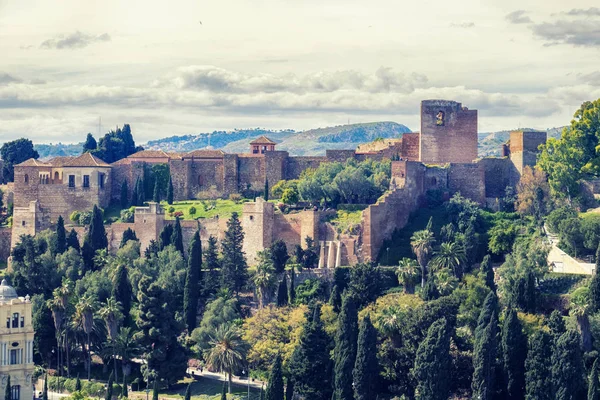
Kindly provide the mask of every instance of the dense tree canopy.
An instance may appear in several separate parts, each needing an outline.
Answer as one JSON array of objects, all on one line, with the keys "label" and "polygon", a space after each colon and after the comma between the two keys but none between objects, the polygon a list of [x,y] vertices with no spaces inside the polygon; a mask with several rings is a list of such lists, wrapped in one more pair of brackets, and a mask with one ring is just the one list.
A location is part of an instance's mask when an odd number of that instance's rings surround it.
[{"label": "dense tree canopy", "polygon": [[4,143],[0,148],[0,156],[3,162],[2,166],[4,179],[11,183],[14,179],[14,166],[31,158],[37,159],[39,156],[38,152],[34,149],[32,141],[28,139],[22,138],[16,140]]}]

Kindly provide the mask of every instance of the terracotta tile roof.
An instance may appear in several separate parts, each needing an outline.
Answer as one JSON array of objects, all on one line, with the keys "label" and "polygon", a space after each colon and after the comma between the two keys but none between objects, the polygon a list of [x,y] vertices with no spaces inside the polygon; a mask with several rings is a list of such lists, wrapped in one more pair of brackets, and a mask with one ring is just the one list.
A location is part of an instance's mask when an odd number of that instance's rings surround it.
[{"label": "terracotta tile roof", "polygon": [[57,156],[47,161],[47,163],[53,166],[54,167],[60,167],[64,165],[67,162],[75,158],[76,157],[66,156]]},{"label": "terracotta tile roof", "polygon": [[15,165],[15,166],[30,167],[51,167],[50,163],[45,163],[40,161],[33,158],[31,158],[21,163]]},{"label": "terracotta tile roof", "polygon": [[169,154],[162,150],[142,150],[128,156],[128,158],[170,158]]},{"label": "terracotta tile roof", "polygon": [[62,165],[65,167],[109,167],[111,166],[104,161],[88,152],[87,152],[79,156],[67,161]]},{"label": "terracotta tile roof", "polygon": [[202,150],[195,150],[187,153],[182,156],[183,159],[192,158],[222,158],[225,153],[221,150],[208,150],[204,149],[204,150],[200,149]]},{"label": "terracotta tile roof", "polygon": [[274,145],[277,143],[265,136],[260,136],[260,137],[250,142],[250,144],[254,145],[255,143],[256,145],[263,144],[267,144]]}]

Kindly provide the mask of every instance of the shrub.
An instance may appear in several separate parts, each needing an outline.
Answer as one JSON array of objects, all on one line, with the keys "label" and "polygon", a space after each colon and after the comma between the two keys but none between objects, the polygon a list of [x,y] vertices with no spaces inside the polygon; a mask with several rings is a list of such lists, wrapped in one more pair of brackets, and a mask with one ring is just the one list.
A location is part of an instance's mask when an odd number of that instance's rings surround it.
[{"label": "shrub", "polygon": [[307,279],[296,288],[296,304],[308,304],[312,300],[326,300],[327,289],[328,287],[327,283],[319,279],[314,278],[312,279]]},{"label": "shrub", "polygon": [[175,212],[175,208],[172,206],[171,205],[168,209],[169,214],[173,214]]},{"label": "shrub", "polygon": [[194,215],[195,215],[197,211],[196,207],[192,206],[190,206],[188,210],[189,214],[193,216]]},{"label": "shrub", "polygon": [[79,224],[79,220],[81,212],[79,211],[73,211],[70,216],[69,218],[73,223],[78,224]]},{"label": "shrub", "polygon": [[134,221],[134,212],[133,212],[129,209],[125,209],[120,211],[120,218],[123,223],[133,223]]},{"label": "shrub", "polygon": [[237,203],[239,203],[242,199],[242,195],[238,193],[233,193],[229,195],[229,200],[233,201]]},{"label": "shrub", "polygon": [[296,204],[299,200],[299,195],[296,189],[294,188],[286,188],[283,192],[282,196],[281,198],[283,203],[288,204]]},{"label": "shrub", "polygon": [[91,222],[92,216],[92,212],[88,212],[82,212],[80,213],[78,223],[81,225],[89,225]]}]

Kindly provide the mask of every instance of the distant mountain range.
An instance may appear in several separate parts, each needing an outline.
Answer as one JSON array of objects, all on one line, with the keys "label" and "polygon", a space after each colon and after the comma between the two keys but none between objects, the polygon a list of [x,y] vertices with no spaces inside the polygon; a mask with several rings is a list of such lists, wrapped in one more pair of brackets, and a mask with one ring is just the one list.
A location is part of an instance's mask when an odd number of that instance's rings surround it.
[{"label": "distant mountain range", "polygon": [[[293,155],[323,155],[327,149],[354,149],[360,144],[370,142],[377,138],[399,138],[405,133],[412,132],[409,128],[401,124],[386,121],[368,123],[344,125],[332,127],[312,129],[307,131],[254,129],[238,129],[231,131],[215,131],[211,133],[203,133],[169,137],[150,141],[141,145],[147,149],[160,149],[171,152],[187,152],[197,149],[209,147],[223,150],[227,152],[248,152],[248,142],[260,136],[264,135],[278,142],[277,149],[287,151]],[[478,151],[480,156],[499,156],[502,143],[508,140],[510,130],[497,132],[479,133]],[[42,159],[46,159],[58,156],[69,156],[81,154],[83,143],[73,144],[59,144],[36,144],[35,147]],[[563,127],[547,129],[549,137],[559,137]]]}]

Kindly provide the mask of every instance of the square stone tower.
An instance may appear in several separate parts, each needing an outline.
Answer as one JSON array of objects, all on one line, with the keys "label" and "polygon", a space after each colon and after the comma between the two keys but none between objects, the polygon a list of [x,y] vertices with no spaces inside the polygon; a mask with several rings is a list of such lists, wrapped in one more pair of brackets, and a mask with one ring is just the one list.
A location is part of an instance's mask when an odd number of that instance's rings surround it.
[{"label": "square stone tower", "polygon": [[518,181],[525,167],[529,166],[533,168],[536,164],[538,154],[540,153],[539,146],[546,143],[547,137],[547,133],[544,131],[524,130],[510,131],[509,148],[509,153],[510,159],[514,165],[518,176],[514,178]]},{"label": "square stone tower", "polygon": [[478,130],[477,121],[478,115],[476,110],[470,110],[455,101],[439,100],[424,100],[421,104],[420,160],[424,163],[438,164],[445,163],[472,163],[477,157]]}]

